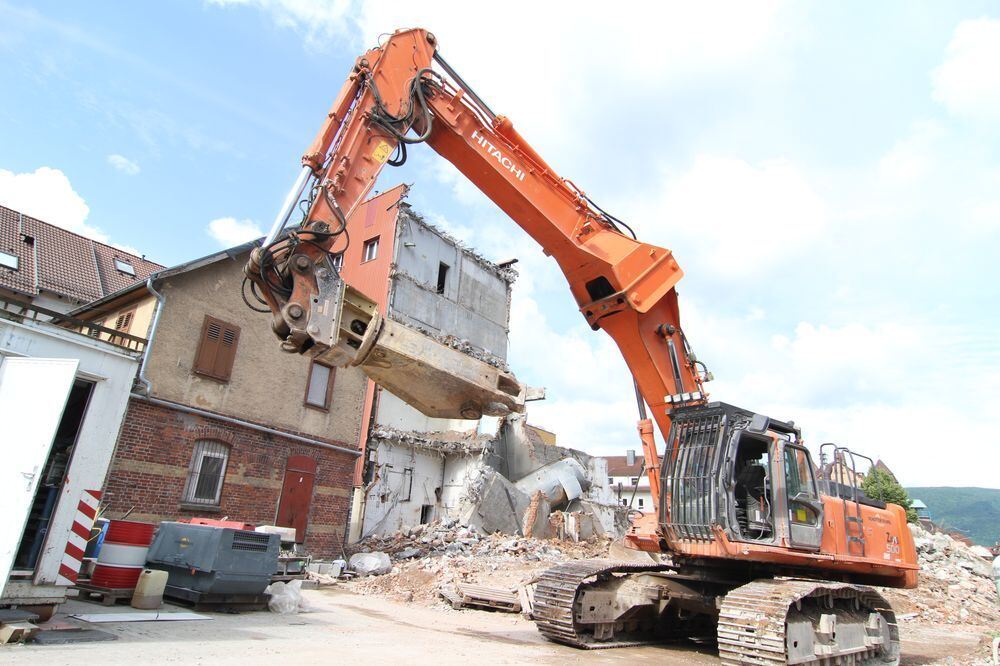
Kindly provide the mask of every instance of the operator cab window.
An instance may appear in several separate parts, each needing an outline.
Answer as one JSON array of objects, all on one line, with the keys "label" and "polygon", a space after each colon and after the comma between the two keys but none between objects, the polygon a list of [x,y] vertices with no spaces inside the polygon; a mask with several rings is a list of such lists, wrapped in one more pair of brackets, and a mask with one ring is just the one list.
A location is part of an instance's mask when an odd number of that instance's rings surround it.
[{"label": "operator cab window", "polygon": [[806,450],[797,446],[786,444],[784,448],[783,462],[790,537],[790,542],[793,547],[816,549],[820,548],[822,536],[822,515],[823,507],[818,494],[811,460]]},{"label": "operator cab window", "polygon": [[742,538],[747,540],[770,541],[774,533],[770,475],[769,439],[764,439],[744,433],[738,445],[733,473],[734,487],[734,502],[737,528]]}]

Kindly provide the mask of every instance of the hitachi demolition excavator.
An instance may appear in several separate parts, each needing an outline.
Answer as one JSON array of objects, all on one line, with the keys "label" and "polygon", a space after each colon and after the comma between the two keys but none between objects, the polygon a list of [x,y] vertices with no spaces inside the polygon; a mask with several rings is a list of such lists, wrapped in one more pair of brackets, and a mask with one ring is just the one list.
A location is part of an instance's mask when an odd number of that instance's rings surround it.
[{"label": "hitachi demolition excavator", "polygon": [[[533,616],[541,633],[553,641],[581,648],[607,648],[715,632],[721,659],[727,663],[898,663],[900,646],[894,611],[874,586],[913,588],[919,568],[903,508],[866,498],[849,478],[820,479],[797,425],[727,404],[708,401],[703,385],[711,376],[692,350],[680,324],[676,286],[683,273],[670,250],[639,242],[626,224],[605,211],[572,182],[559,176],[502,115],[496,115],[439,54],[435,37],[423,29],[399,30],[358,58],[315,139],[302,159],[303,168],[263,245],[254,251],[246,268],[250,291],[272,314],[272,327],[285,349],[339,366],[353,365],[431,417],[470,418],[523,410],[526,389],[513,375],[443,345],[380,314],[372,301],[342,281],[332,259],[345,248],[347,219],[366,196],[383,166],[403,163],[408,145],[425,142],[466,176],[532,237],[559,265],[588,325],[612,336],[634,377],[640,416],[638,427],[656,512],[635,514],[624,545],[647,555],[644,561],[585,560],[562,564],[545,573],[537,584]],[[845,448],[826,444],[838,470],[853,465],[853,455]],[[666,451],[657,453],[653,427],[662,433]],[[288,226],[294,209],[305,211],[301,221]]]}]

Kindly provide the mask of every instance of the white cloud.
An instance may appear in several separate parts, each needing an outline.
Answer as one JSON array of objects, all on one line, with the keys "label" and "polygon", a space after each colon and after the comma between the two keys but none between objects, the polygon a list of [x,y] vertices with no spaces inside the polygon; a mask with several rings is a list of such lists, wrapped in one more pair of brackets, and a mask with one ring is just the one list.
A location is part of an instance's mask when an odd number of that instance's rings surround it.
[{"label": "white cloud", "polygon": [[207,232],[222,246],[227,248],[238,245],[263,236],[264,232],[254,220],[246,219],[239,220],[233,217],[225,217],[215,219],[209,222]]},{"label": "white cloud", "polygon": [[40,167],[32,173],[18,173],[0,169],[0,203],[35,218],[102,242],[108,242],[107,233],[85,223],[91,209],[86,202],[74,189],[68,178],[61,170],[48,167]]},{"label": "white cloud", "polygon": [[937,152],[942,142],[947,139],[948,131],[939,124],[928,121],[921,121],[913,124],[910,133],[896,143],[888,153],[881,158],[878,167],[880,177],[885,183],[895,185],[908,185],[924,179],[930,174],[938,160]]},{"label": "white cloud", "polygon": [[934,99],[940,102],[952,113],[958,116],[986,122],[996,122],[1000,117],[1000,20],[985,18],[962,21],[955,30],[946,50],[944,62],[931,72]]},{"label": "white cloud", "polygon": [[251,6],[267,13],[279,27],[293,29],[301,32],[305,35],[307,45],[313,48],[321,48],[329,43],[329,40],[344,34],[349,25],[347,13],[351,8],[350,0],[207,0],[208,4],[224,7],[243,6]]},{"label": "white cloud", "polygon": [[132,176],[137,175],[141,170],[137,163],[119,154],[109,154],[107,158],[108,163],[117,170],[127,175]]},{"label": "white cloud", "polygon": [[[797,166],[786,160],[770,160],[755,166],[737,158],[703,155],[696,158],[691,169],[679,177],[668,179],[664,185],[664,194],[656,207],[670,216],[664,223],[656,226],[648,225],[646,240],[662,244],[682,254],[682,265],[698,265],[719,275],[732,278],[758,273],[777,260],[791,257],[819,235],[824,228],[827,215],[826,206],[805,175]],[[656,220],[657,212],[651,211],[642,218]]]}]

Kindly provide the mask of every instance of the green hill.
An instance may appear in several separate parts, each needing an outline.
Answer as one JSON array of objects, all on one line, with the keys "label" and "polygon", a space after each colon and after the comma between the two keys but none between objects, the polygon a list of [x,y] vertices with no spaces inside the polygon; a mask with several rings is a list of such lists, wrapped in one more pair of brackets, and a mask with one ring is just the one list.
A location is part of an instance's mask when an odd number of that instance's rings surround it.
[{"label": "green hill", "polygon": [[963,532],[977,544],[991,546],[1000,539],[1000,489],[968,487],[914,487],[906,489],[911,499],[921,499],[927,506],[932,519],[938,525]]}]

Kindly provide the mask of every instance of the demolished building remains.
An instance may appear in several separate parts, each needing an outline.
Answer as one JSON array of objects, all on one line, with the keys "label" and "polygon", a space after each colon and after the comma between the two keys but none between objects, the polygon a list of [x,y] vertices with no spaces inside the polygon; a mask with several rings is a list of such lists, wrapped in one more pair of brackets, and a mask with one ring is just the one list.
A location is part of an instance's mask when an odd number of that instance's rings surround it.
[{"label": "demolished building remains", "polygon": [[[527,425],[523,415],[511,415],[499,422],[488,417],[478,420],[439,419],[425,416],[388,391],[374,386],[364,408],[371,425],[366,438],[353,511],[352,541],[442,519],[454,519],[488,532],[499,531],[511,534],[542,531],[551,510],[568,508],[585,513],[581,533],[610,533],[616,530],[615,501],[607,487],[605,463],[582,453],[545,444]],[[496,367],[506,370],[511,290],[517,274],[509,267],[492,263],[419,215],[403,200],[408,190],[402,185],[370,199],[348,224],[353,242],[336,261],[343,277],[375,299],[388,318],[417,329]],[[541,391],[532,391],[528,400],[543,397]],[[533,520],[523,524],[530,507]]]}]

